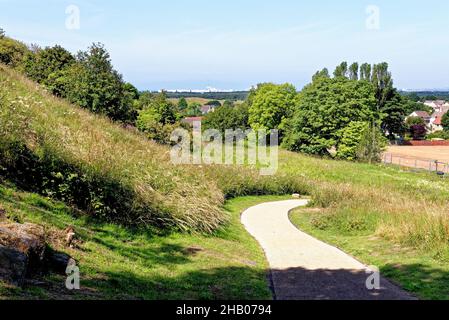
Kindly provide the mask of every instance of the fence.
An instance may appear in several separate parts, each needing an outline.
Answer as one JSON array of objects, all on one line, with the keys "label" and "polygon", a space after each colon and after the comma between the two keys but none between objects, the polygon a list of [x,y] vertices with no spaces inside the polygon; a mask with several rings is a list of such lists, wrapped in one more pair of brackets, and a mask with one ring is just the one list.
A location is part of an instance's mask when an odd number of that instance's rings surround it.
[{"label": "fence", "polygon": [[411,157],[400,156],[388,153],[383,155],[383,163],[386,165],[397,165],[403,167],[411,168],[417,171],[421,171],[424,170],[437,173],[441,175],[449,175],[449,163],[441,162],[437,160],[433,160],[423,159]]}]

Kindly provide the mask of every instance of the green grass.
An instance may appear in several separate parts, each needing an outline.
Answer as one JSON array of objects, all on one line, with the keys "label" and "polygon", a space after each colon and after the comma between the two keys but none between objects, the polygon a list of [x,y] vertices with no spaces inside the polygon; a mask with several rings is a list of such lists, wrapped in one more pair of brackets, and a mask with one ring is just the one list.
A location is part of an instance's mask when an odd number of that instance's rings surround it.
[{"label": "green grass", "polygon": [[449,261],[449,196],[449,180],[441,178],[433,174],[404,171],[396,167],[387,167],[375,164],[373,165],[320,159],[284,152],[281,155],[281,172],[304,180],[304,189],[312,198],[312,205],[324,209],[325,214],[315,223],[327,225],[346,225],[348,229],[361,230],[373,233],[391,242],[418,249],[424,252],[430,252],[434,257],[442,260]]},{"label": "green grass", "polygon": [[321,213],[308,209],[300,209],[291,213],[291,220],[301,230],[312,235],[321,240],[337,247],[348,253],[367,265],[378,267],[384,276],[421,299],[444,300],[449,300],[449,264],[445,261],[436,259],[431,253],[397,244],[377,236],[372,232],[366,231],[348,231],[347,226],[329,226],[323,230],[323,226],[316,223],[318,217]]},{"label": "green grass", "polygon": [[38,195],[19,191],[10,186],[1,185],[0,190],[0,205],[7,210],[8,214],[17,221],[43,224],[51,234],[56,233],[70,225],[74,226],[82,242],[79,249],[67,249],[57,244],[53,244],[54,249],[67,252],[77,260],[81,271],[81,291],[71,293],[64,288],[65,279],[61,276],[46,276],[40,285],[28,285],[22,290],[12,289],[0,284],[0,297],[12,299],[196,299],[271,299],[267,278],[267,263],[264,255],[257,243],[244,229],[240,222],[240,213],[249,207],[267,201],[285,199],[285,197],[249,197],[236,199],[226,203],[225,208],[231,217],[229,224],[212,235],[198,235],[174,233],[156,236],[148,232],[135,231],[111,224],[96,224],[84,217],[75,218],[71,209],[62,203],[49,200]]}]

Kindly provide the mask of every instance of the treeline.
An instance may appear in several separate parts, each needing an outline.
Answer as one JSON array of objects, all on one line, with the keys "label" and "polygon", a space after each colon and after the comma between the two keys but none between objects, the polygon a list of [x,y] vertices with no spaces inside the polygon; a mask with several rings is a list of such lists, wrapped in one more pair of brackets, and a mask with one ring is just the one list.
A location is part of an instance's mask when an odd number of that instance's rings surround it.
[{"label": "treeline", "polygon": [[202,98],[210,100],[224,100],[233,101],[233,102],[246,100],[248,96],[249,92],[247,91],[236,91],[232,92],[207,92],[203,93],[185,92],[171,92],[167,93],[168,98],[178,99],[183,98]]},{"label": "treeline", "polygon": [[449,92],[447,91],[422,91],[406,92],[402,91],[401,94],[416,102],[421,102],[439,100],[444,100],[449,101]]},{"label": "treeline", "polygon": [[218,108],[215,113],[207,115],[204,122],[206,128],[225,129],[278,129],[283,146],[289,150],[322,156],[326,155],[342,159],[377,161],[388,139],[394,139],[405,135],[409,129],[404,122],[407,115],[417,110],[422,110],[425,106],[401,95],[398,90],[394,88],[392,76],[387,63],[373,64],[343,63],[337,66],[332,75],[327,68],[317,72],[310,83],[299,94],[293,85],[289,84],[278,85],[270,83],[260,84],[250,92],[245,102],[237,108]]}]

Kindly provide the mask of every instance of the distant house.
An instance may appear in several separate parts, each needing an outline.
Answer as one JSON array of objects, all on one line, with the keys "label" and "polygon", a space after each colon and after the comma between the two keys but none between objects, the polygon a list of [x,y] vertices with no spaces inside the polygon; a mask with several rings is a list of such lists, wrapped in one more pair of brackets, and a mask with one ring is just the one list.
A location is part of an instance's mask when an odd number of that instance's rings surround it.
[{"label": "distant house", "polygon": [[415,111],[407,117],[406,120],[409,118],[415,117],[422,118],[426,124],[426,125],[430,125],[431,120],[431,116],[426,112],[424,111]]},{"label": "distant house", "polygon": [[214,112],[217,107],[218,106],[210,105],[205,105],[200,108],[200,109],[203,115],[206,115],[212,112]]},{"label": "distant house", "polygon": [[442,112],[446,112],[445,113],[449,111],[449,103],[443,100],[436,100],[434,101],[426,101],[423,103],[427,106],[431,107],[434,111],[438,113]]},{"label": "distant house", "polygon": [[187,124],[193,127],[195,123],[201,123],[203,119],[203,117],[187,117],[182,120],[182,122]]},{"label": "distant house", "polygon": [[432,132],[443,131],[444,129],[442,125],[442,119],[446,112],[436,112],[431,116],[430,127],[430,131]]}]

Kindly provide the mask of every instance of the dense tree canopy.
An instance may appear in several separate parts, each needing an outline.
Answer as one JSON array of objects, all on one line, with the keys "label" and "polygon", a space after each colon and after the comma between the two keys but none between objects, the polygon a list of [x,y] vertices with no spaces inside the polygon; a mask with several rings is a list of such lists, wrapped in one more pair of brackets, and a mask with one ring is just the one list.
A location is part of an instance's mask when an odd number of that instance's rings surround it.
[{"label": "dense tree canopy", "polygon": [[51,84],[50,77],[53,73],[58,72],[66,68],[75,63],[75,59],[72,54],[60,46],[49,47],[44,49],[39,49],[35,52],[31,52],[26,55],[23,62],[24,71],[26,75],[37,82],[49,85]]},{"label": "dense tree canopy", "polygon": [[246,103],[235,107],[228,104],[223,105],[223,106],[216,108],[214,112],[212,112],[205,116],[203,123],[203,129],[211,129],[218,130],[224,134],[226,130],[233,130],[240,129],[244,130],[248,128],[248,109]]},{"label": "dense tree canopy", "polygon": [[311,84],[305,87],[300,96],[298,107],[293,117],[289,123],[287,136],[284,141],[284,145],[291,150],[304,152],[312,154],[327,155],[329,149],[338,145],[341,138],[341,130],[345,128],[352,122],[371,122],[377,120],[378,116],[376,113],[376,100],[374,87],[368,82],[364,81],[353,81],[341,76],[334,78],[328,78],[322,77],[317,79]]},{"label": "dense tree canopy", "polygon": [[277,129],[281,131],[283,130],[286,122],[292,115],[294,109],[297,103],[298,94],[294,86],[290,84],[278,85],[270,83],[266,83],[258,86],[250,95],[248,100],[249,104],[249,123],[252,128],[256,130],[262,129],[267,130]]},{"label": "dense tree canopy", "polygon": [[442,125],[445,131],[449,131],[449,113],[446,113],[442,118]]},{"label": "dense tree canopy", "polygon": [[20,66],[21,62],[23,61],[23,57],[29,52],[29,50],[26,45],[20,42],[7,37],[3,35],[0,39],[0,63],[8,65],[12,67],[16,67]]},{"label": "dense tree canopy", "polygon": [[133,94],[135,95],[134,89],[130,89],[124,82],[121,75],[113,68],[109,54],[102,44],[93,44],[87,51],[78,53],[77,60],[78,62],[63,70],[55,77],[54,81],[57,85],[58,90],[62,90],[61,95],[65,97],[70,101],[90,110],[93,112],[107,115],[112,119],[127,122],[134,121],[135,116],[132,99]]}]

